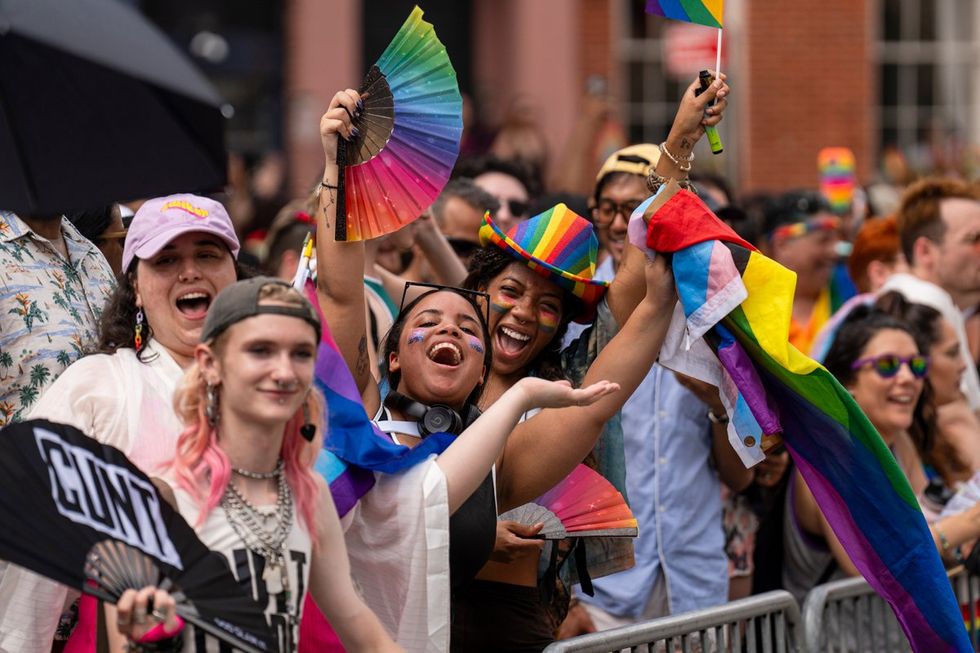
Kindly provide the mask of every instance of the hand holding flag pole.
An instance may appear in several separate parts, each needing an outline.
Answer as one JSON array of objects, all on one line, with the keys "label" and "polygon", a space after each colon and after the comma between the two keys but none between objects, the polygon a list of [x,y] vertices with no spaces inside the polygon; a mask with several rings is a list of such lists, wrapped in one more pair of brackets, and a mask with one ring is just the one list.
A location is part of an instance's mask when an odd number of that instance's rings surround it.
[{"label": "hand holding flag pole", "polygon": [[[699,24],[718,29],[715,74],[716,78],[721,76],[720,63],[721,63],[723,0],[647,0],[645,13],[661,16],[666,18]],[[711,150],[714,154],[721,154],[724,147],[716,128],[712,126],[705,126],[705,133],[708,139]],[[708,71],[701,71],[699,76],[701,80],[701,88],[698,94],[707,89],[713,79]]]}]

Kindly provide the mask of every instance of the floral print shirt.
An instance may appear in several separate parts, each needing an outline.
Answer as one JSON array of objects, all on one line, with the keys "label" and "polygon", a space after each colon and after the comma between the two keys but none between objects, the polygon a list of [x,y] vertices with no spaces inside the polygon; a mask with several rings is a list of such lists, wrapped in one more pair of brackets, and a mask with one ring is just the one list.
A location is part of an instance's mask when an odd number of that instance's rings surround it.
[{"label": "floral print shirt", "polygon": [[104,303],[116,284],[111,268],[97,247],[81,235],[67,219],[62,218],[61,227],[68,254],[67,259],[51,242],[37,234],[13,213],[0,212],[0,348],[0,426],[23,419],[48,385],[69,365],[96,343],[98,322]]}]

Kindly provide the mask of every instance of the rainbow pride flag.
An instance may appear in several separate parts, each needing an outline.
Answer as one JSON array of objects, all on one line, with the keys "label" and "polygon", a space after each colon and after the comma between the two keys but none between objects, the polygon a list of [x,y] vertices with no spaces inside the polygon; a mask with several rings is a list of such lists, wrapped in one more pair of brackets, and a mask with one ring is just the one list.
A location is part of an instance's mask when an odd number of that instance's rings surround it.
[{"label": "rainbow pride flag", "polygon": [[645,8],[646,13],[665,17],[671,19],[695,23],[711,27],[722,28],[723,6],[723,0],[647,0]]},{"label": "rainbow pride flag", "polygon": [[962,617],[930,532],[908,482],[893,455],[850,395],[827,370],[787,343],[796,275],[764,256],[715,217],[697,197],[671,183],[634,212],[632,220],[650,218],[643,242],[636,243],[637,228],[630,228],[631,241],[645,249],[672,254],[672,266],[683,314],[671,327],[696,336],[723,369],[730,386],[737,388],[737,398],[721,392],[736,428],[747,429],[737,434],[746,446],[758,446],[758,439],[780,433],[793,459],[850,558],[872,587],[891,604],[913,649],[919,652],[972,651]]}]

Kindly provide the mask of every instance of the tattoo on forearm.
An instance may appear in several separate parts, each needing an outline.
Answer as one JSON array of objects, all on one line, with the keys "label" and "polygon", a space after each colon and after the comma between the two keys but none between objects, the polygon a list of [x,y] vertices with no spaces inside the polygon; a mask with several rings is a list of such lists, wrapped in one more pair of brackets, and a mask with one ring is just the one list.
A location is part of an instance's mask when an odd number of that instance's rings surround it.
[{"label": "tattoo on forearm", "polygon": [[681,144],[681,148],[684,149],[690,149],[692,146],[692,144],[687,137],[682,137]]},{"label": "tattoo on forearm", "polygon": [[367,343],[366,336],[362,336],[358,344],[358,354],[355,367],[355,372],[357,376],[362,376],[367,373],[367,370],[369,363],[367,352]]}]

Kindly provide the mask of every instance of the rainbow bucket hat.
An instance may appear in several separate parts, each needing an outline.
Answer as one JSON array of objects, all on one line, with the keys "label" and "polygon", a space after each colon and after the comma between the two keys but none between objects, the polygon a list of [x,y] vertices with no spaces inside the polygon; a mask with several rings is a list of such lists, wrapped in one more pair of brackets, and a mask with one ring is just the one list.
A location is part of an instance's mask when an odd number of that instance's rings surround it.
[{"label": "rainbow bucket hat", "polygon": [[482,246],[492,243],[532,269],[582,300],[584,308],[574,319],[578,322],[587,323],[592,321],[598,303],[609,286],[608,282],[594,280],[598,248],[598,242],[591,223],[575,213],[564,204],[558,204],[545,212],[516,224],[506,234],[492,221],[489,212],[485,214],[479,233]]}]

